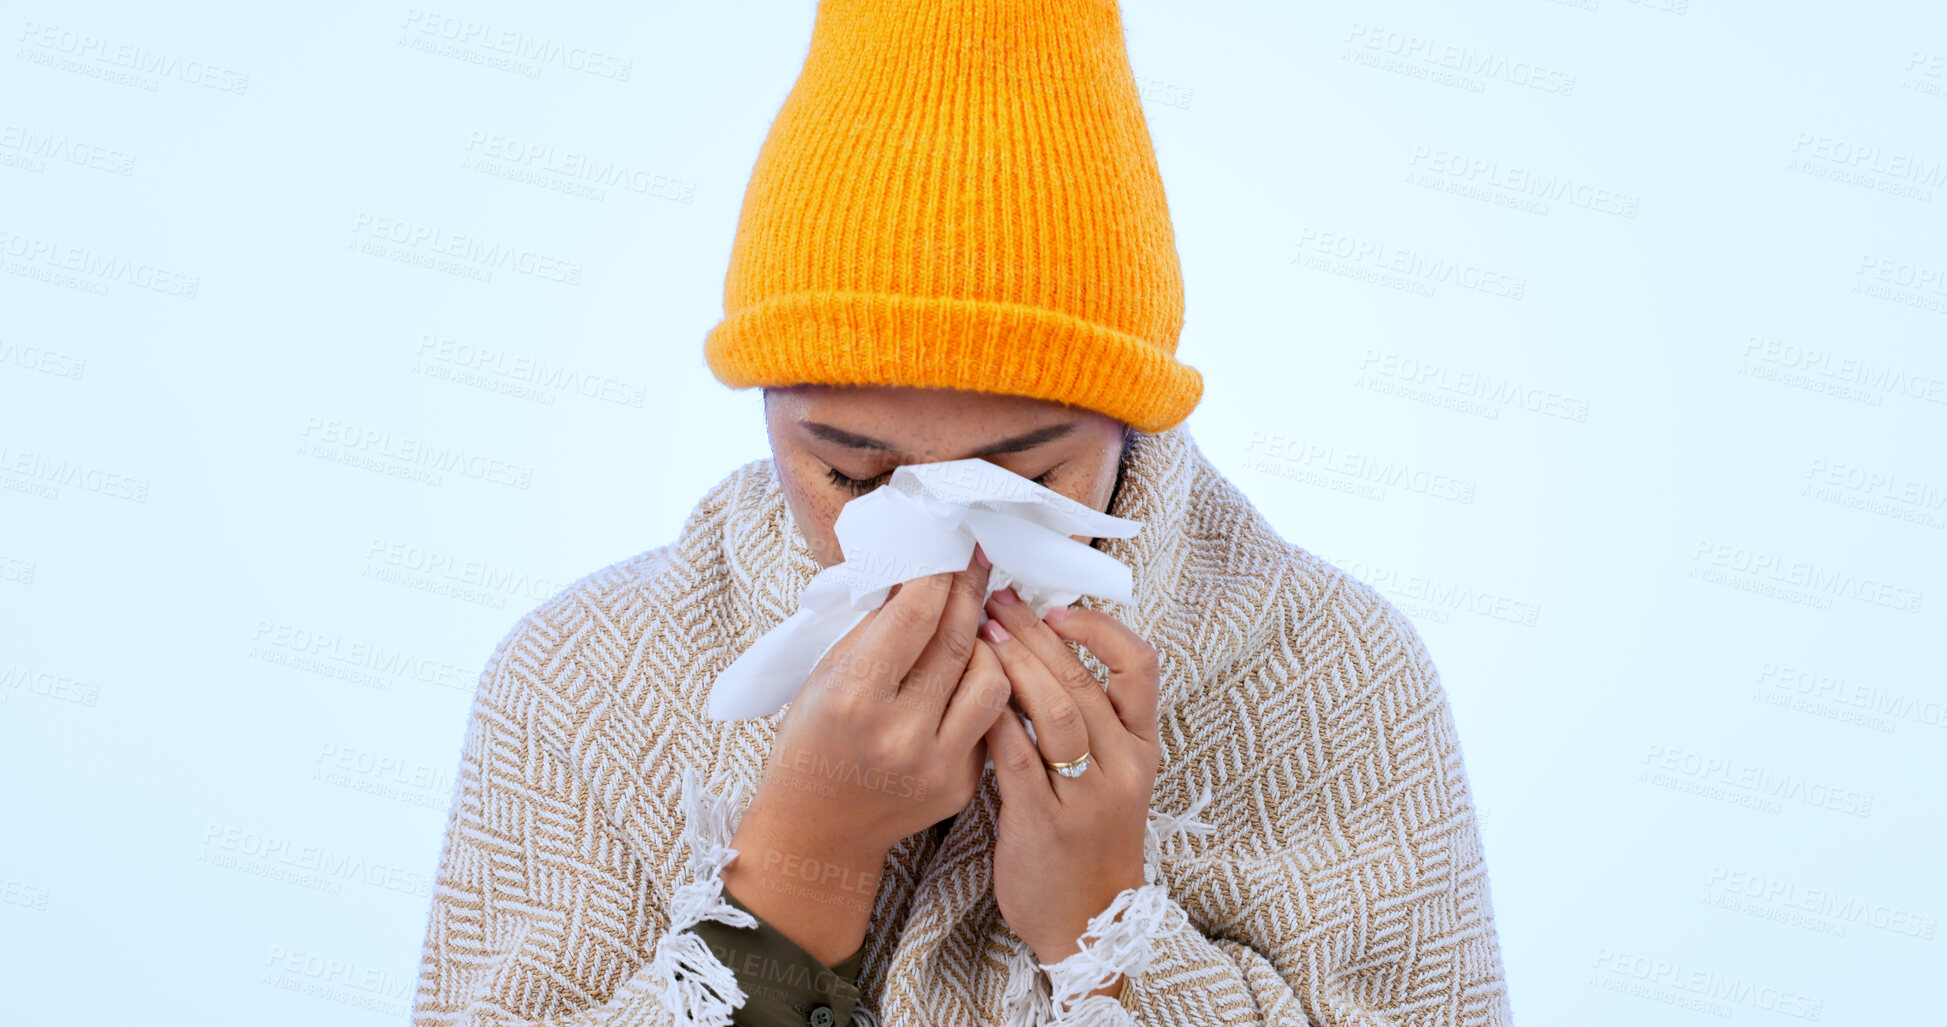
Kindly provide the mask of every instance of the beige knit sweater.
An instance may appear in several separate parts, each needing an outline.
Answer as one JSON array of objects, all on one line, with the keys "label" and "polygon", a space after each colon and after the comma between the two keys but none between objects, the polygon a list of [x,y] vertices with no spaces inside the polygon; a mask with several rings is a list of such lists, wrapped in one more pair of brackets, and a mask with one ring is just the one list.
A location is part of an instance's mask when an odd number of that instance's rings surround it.
[{"label": "beige knit sweater", "polygon": [[[1096,543],[1133,569],[1135,605],[1088,597],[1081,604],[1116,614],[1160,652],[1163,768],[1153,793],[1149,864],[1163,917],[1138,938],[1119,1006],[1089,1021],[1151,1024],[1504,1025],[1511,1019],[1480,839],[1456,730],[1439,676],[1411,622],[1373,589],[1280,536],[1179,427],[1134,435],[1111,513],[1145,522],[1137,537]],[[589,574],[530,613],[506,635],[486,665],[468,725],[425,940],[413,1023],[579,1027],[725,1023],[744,995],[689,927],[730,910],[718,889],[728,840],[784,713],[724,724],[703,711],[712,678],[790,612],[818,566],[789,514],[770,458],[741,465],[701,497],[674,541]],[[943,839],[921,830],[891,850],[866,938],[855,1024],[886,1027],[1071,1022],[1048,1004],[1050,983],[998,914],[990,880],[997,795],[991,771]]]}]

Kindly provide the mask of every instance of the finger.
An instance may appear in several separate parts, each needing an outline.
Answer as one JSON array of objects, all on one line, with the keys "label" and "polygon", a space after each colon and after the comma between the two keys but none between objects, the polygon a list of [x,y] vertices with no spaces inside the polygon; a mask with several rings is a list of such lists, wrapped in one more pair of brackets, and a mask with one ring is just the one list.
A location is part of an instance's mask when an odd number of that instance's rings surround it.
[{"label": "finger", "polygon": [[888,671],[884,679],[874,675],[867,697],[888,702],[895,698],[900,682],[911,669],[937,627],[948,597],[953,572],[942,572],[908,580],[867,616],[865,631],[852,657],[863,666]]},{"label": "finger", "polygon": [[[793,704],[821,691],[836,693],[855,693],[873,686],[875,679],[873,663],[860,647],[873,620],[873,613],[869,611],[854,621],[839,638],[828,647],[808,676],[806,689]],[[889,666],[880,666],[878,676],[884,676],[889,670]]]},{"label": "finger", "polygon": [[995,652],[984,640],[976,638],[973,644],[974,650],[942,720],[939,736],[948,751],[960,751],[972,746],[1010,706],[1011,686]]},{"label": "finger", "polygon": [[932,711],[936,730],[964,674],[973,653],[990,568],[982,559],[984,554],[977,543],[967,568],[952,575],[950,591],[936,630],[901,683],[897,695],[902,702],[911,701]]},{"label": "finger", "polygon": [[1081,644],[1109,670],[1107,695],[1121,724],[1130,734],[1151,744],[1158,742],[1158,713],[1160,676],[1157,652],[1152,645],[1122,622],[1105,612],[1075,607],[1053,608],[1044,622],[1058,636]]},{"label": "finger", "polygon": [[1048,760],[1073,762],[1090,749],[1091,737],[1080,707],[1037,656],[1018,639],[1009,635],[997,617],[984,625],[985,640],[991,645],[1010,681],[1015,701],[1027,712],[1034,729],[1033,742]]},{"label": "finger", "polygon": [[1002,802],[1044,807],[1053,801],[1053,792],[1045,764],[1017,715],[1010,709],[1002,712],[985,734],[989,754],[993,761],[997,787]]},{"label": "finger", "polygon": [[[1035,615],[1032,608],[1019,600],[1004,603],[1002,598],[1015,598],[1011,589],[1001,589],[990,598],[987,609],[1043,666],[1065,695],[1079,709],[1092,754],[1098,758],[1107,757],[1111,763],[1128,754],[1127,733],[1101,683],[1050,625]],[[1074,759],[1082,750],[1078,748],[1065,756],[1051,754],[1050,758],[1060,760]],[[1037,720],[1036,731],[1042,730]]]}]

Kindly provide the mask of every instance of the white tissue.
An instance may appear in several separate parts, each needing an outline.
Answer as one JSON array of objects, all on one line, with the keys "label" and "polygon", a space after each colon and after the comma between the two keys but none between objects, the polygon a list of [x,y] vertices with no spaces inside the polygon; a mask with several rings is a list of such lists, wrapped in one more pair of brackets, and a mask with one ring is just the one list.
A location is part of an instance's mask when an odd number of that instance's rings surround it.
[{"label": "white tissue", "polygon": [[728,720],[770,715],[792,699],[830,647],[884,602],[893,584],[932,574],[966,569],[976,542],[991,562],[987,594],[1008,586],[1039,615],[1089,594],[1133,603],[1131,571],[1125,564],[1068,536],[1129,537],[1139,532],[1143,522],[1104,514],[984,459],[973,458],[896,467],[888,484],[846,503],[833,525],[845,560],[816,574],[801,596],[799,610],[758,640],[714,681],[706,709],[711,719]]}]

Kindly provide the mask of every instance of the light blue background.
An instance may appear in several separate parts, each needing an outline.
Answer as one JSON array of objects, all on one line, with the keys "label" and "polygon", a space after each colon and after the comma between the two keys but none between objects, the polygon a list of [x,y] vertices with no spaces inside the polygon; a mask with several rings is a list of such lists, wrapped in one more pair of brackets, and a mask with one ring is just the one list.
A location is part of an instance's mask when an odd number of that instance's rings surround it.
[{"label": "light blue background", "polygon": [[[1287,536],[1380,586],[1419,623],[1453,701],[1483,828],[1512,1003],[1522,1023],[1916,1023],[1938,1015],[1922,984],[1939,976],[1947,577],[1947,16],[1938,4],[1635,2],[1158,3],[1124,3],[1124,26],[1171,205],[1188,295],[1180,356],[1207,376],[1191,433]],[[575,577],[670,539],[698,496],[742,461],[767,454],[756,393],[724,390],[701,362],[752,160],[805,55],[811,1],[714,4],[261,7],[27,2],[0,17],[0,573],[0,987],[8,1023],[351,1023],[405,1019],[470,691],[494,644],[519,616]],[[576,285],[501,269],[484,283],[361,252],[367,216],[517,247],[579,269]],[[480,64],[483,47],[426,52],[434,12],[626,59],[628,80],[548,63],[534,76]],[[628,165],[642,174],[598,197],[478,170],[506,141]],[[379,450],[419,439],[498,463],[431,484],[335,461],[347,429]],[[461,384],[459,360],[481,349],[569,366],[603,396],[538,384],[526,395]],[[515,584],[471,597],[425,591],[415,560],[488,564]],[[1392,260],[1449,263],[1502,286],[1368,280]],[[42,280],[75,258],[167,273]],[[328,654],[405,655],[414,673],[382,673]],[[114,81],[116,52],[165,68]],[[1485,71],[1441,82],[1443,54]],[[1523,208],[1517,182],[1563,193]],[[335,869],[292,880],[300,860]]]}]

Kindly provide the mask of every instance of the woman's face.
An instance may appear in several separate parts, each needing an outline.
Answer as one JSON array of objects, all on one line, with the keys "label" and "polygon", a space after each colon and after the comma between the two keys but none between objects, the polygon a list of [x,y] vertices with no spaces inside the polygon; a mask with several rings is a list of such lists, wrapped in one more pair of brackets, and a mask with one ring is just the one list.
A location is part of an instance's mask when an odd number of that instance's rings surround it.
[{"label": "woman's face", "polygon": [[[1108,416],[1051,401],[989,393],[896,386],[844,386],[802,385],[765,390],[766,421],[775,465],[792,514],[821,567],[833,566],[844,559],[832,527],[844,503],[884,484],[898,465],[979,457],[1104,513],[1114,495],[1123,448],[1125,424]],[[1092,545],[1090,536],[1072,536],[1076,541]]]}]

